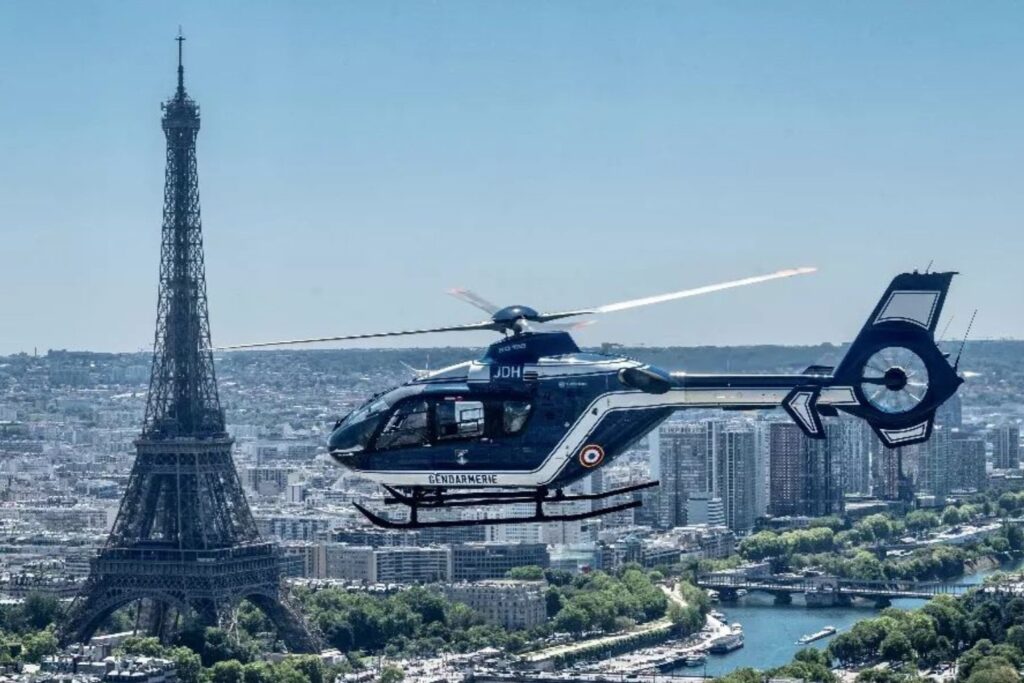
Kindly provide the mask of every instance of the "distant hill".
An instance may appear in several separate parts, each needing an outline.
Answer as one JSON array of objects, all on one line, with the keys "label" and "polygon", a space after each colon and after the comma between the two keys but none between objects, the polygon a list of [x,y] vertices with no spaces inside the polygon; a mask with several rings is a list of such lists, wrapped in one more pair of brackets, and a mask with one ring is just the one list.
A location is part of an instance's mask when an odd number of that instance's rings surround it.
[{"label": "distant hill", "polygon": [[[289,383],[306,376],[368,386],[384,386],[407,380],[412,374],[408,367],[435,369],[481,356],[482,348],[443,347],[437,348],[292,350],[246,351],[217,354],[219,377],[223,380],[235,374],[245,375],[255,372],[273,382]],[[587,350],[628,356],[672,371],[753,373],[758,372],[799,372],[811,364],[834,365],[842,358],[846,345],[821,344],[812,346],[784,346],[776,345],[676,347],[621,347],[613,344]],[[1024,402],[1024,340],[980,340],[968,342],[960,368],[970,374],[963,398],[974,405],[992,405]],[[122,354],[53,350],[38,359],[22,354],[0,358],[0,389],[4,386],[3,377],[15,378],[43,365],[47,368],[52,381],[62,377],[75,378],[75,384],[88,386],[90,377],[108,375],[103,369],[149,365],[149,353]],[[959,342],[943,343],[943,348],[954,358],[959,348]],[[136,371],[132,377],[149,375]]]}]

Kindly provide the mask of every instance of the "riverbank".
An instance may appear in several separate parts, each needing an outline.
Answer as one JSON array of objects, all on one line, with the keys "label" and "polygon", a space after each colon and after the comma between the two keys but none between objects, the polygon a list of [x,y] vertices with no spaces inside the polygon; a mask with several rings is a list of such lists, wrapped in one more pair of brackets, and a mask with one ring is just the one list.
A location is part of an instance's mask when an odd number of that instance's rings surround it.
[{"label": "riverbank", "polygon": [[1008,554],[1001,556],[993,555],[984,555],[978,558],[972,560],[968,560],[964,563],[967,570],[962,576],[983,572],[988,572],[998,569],[1003,565],[1014,562],[1014,558]]},{"label": "riverbank", "polygon": [[[535,671],[548,671],[566,666],[585,659],[605,659],[632,652],[667,641],[673,634],[673,622],[666,616],[653,621],[637,625],[625,632],[607,635],[582,641],[558,645],[525,654],[521,660],[524,668]],[[669,602],[685,608],[687,603],[683,598],[677,583],[670,589],[663,586],[661,588]]]},{"label": "riverbank", "polygon": [[[868,601],[857,601],[851,605],[822,608],[808,608],[798,602],[788,605],[776,604],[770,594],[752,593],[733,602],[721,604],[719,608],[725,613],[727,622],[739,622],[743,625],[746,647],[725,655],[713,655],[708,657],[706,670],[708,675],[716,676],[726,674],[743,667],[765,669],[785,665],[791,661],[795,653],[804,647],[825,648],[832,638],[825,638],[806,646],[796,645],[801,636],[816,632],[829,625],[834,625],[841,633],[846,631],[859,621],[876,616],[880,609]],[[1018,557],[1003,563],[987,559],[977,565],[982,568],[945,582],[949,584],[981,584],[987,576],[999,571],[1012,571],[1024,568],[1024,558]],[[891,601],[894,607],[908,609],[923,605],[927,601],[918,599],[902,599]],[[679,667],[672,672],[683,676],[689,672]]]},{"label": "riverbank", "polygon": [[686,658],[704,655],[715,641],[733,635],[733,630],[729,624],[707,614],[704,630],[684,641],[668,642],[658,647],[638,650],[599,662],[594,668],[604,674],[620,675],[643,673],[655,673],[681,666],[685,667],[681,662]]}]

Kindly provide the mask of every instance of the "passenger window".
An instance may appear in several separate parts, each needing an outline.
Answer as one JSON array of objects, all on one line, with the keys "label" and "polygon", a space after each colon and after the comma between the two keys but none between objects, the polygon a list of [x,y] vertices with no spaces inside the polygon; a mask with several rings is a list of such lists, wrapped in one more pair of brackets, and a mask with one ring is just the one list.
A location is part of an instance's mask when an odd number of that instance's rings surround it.
[{"label": "passenger window", "polygon": [[375,449],[385,449],[424,445],[429,444],[430,439],[428,415],[428,403],[423,400],[414,400],[398,406],[389,418],[387,423],[379,436],[375,445]]},{"label": "passenger window", "polygon": [[503,404],[503,430],[505,434],[511,435],[520,432],[524,427],[530,414],[531,408],[531,403],[523,401],[505,401]]},{"label": "passenger window", "polygon": [[473,438],[483,436],[485,429],[484,403],[477,401],[459,401],[440,401],[437,405],[437,436],[438,440]]}]

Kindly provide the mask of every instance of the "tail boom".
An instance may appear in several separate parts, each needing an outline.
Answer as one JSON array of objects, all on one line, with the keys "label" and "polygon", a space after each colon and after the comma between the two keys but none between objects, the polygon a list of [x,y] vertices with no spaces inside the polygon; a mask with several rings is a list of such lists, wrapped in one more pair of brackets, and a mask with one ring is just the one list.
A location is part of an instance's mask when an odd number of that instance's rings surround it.
[{"label": "tail boom", "polygon": [[837,368],[813,366],[800,375],[694,375],[674,372],[671,377],[675,390],[684,390],[675,403],[681,407],[719,407],[727,409],[753,409],[781,407],[810,438],[826,438],[821,418],[844,412],[867,421],[884,445],[891,448],[922,442],[930,437],[936,409],[954,395],[962,381],[936,344],[933,336],[954,273],[905,273],[895,277]]}]

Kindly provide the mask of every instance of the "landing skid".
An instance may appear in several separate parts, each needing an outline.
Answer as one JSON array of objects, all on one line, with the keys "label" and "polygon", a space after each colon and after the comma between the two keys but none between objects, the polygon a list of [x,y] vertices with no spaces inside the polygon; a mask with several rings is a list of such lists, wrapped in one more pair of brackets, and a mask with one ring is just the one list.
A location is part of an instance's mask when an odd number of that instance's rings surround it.
[{"label": "landing skid", "polygon": [[[382,528],[406,530],[428,528],[499,525],[538,522],[576,521],[600,516],[641,506],[641,501],[635,500],[586,512],[566,514],[548,514],[544,509],[544,504],[603,499],[647,489],[658,485],[658,481],[649,481],[594,494],[565,494],[562,489],[551,490],[546,487],[539,487],[531,491],[505,490],[471,492],[449,492],[441,488],[413,487],[405,492],[383,484],[389,495],[384,501],[387,505],[396,504],[406,506],[409,510],[409,521],[400,522],[387,519],[354,502],[356,509],[375,525]],[[448,509],[460,507],[487,507],[517,503],[533,503],[535,507],[534,515],[524,516],[461,520],[419,520],[419,511],[425,509]]]}]

